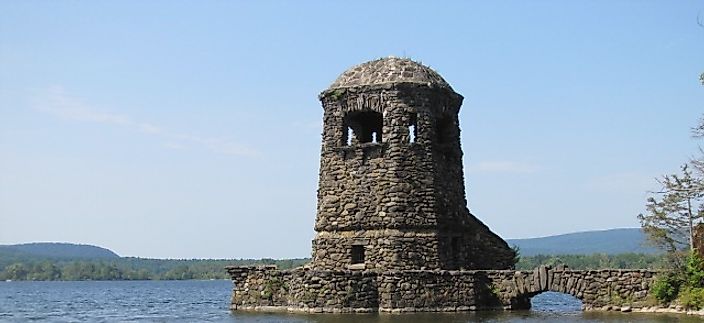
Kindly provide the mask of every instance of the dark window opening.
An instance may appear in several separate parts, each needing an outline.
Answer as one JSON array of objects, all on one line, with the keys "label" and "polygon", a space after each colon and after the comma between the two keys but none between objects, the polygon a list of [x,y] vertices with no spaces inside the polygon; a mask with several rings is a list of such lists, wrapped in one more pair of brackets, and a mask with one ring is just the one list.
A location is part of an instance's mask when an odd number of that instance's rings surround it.
[{"label": "dark window opening", "polygon": [[360,245],[353,245],[351,251],[351,263],[354,264],[364,263],[365,259],[364,246]]},{"label": "dark window opening", "polygon": [[416,141],[418,128],[417,123],[417,116],[415,113],[410,116],[408,128],[409,134],[409,142],[411,143],[415,143]]},{"label": "dark window opening", "polygon": [[[370,111],[364,111],[362,112],[352,112],[347,114],[344,119],[344,123],[343,144],[350,145],[357,143],[382,143],[382,137],[383,117],[381,113]],[[352,140],[353,136],[356,140]]]},{"label": "dark window opening", "polygon": [[459,259],[460,239],[459,237],[451,237],[450,242],[450,257],[455,260]]},{"label": "dark window opening", "polygon": [[438,118],[436,125],[436,131],[437,141],[440,143],[447,143],[452,141],[454,130],[454,121],[452,118],[445,116]]}]

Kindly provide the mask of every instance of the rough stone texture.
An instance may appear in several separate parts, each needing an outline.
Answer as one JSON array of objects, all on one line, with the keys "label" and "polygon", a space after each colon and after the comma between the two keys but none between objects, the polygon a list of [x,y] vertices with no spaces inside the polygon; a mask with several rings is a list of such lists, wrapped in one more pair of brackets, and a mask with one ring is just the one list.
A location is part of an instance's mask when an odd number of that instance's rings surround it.
[{"label": "rough stone texture", "polygon": [[540,267],[533,271],[493,270],[410,270],[391,271],[319,270],[308,268],[279,271],[271,267],[227,267],[235,283],[231,308],[235,310],[256,310],[318,313],[387,312],[449,312],[494,309],[530,309],[530,298],[545,291],[561,292],[575,296],[582,301],[585,309],[600,309],[606,306],[613,307],[639,309],[647,306],[645,301],[656,272],[644,270],[570,270],[563,268]]},{"label": "rough stone texture", "polygon": [[427,86],[442,87],[451,89],[450,85],[437,73],[431,69],[423,65],[409,59],[390,57],[364,63],[353,67],[342,73],[330,87],[331,89],[349,87],[355,87],[369,85],[375,85],[387,83],[414,83],[423,84]]},{"label": "rough stone texture", "polygon": [[657,272],[650,270],[619,270],[613,269],[591,270],[570,270],[564,267],[553,268],[546,266],[542,266],[532,271],[492,271],[488,273],[502,304],[509,309],[530,308],[530,298],[545,291],[551,291],[564,293],[574,296],[582,301],[584,309],[594,309],[606,306],[629,306],[640,308],[646,305],[646,299]]},{"label": "rough stone texture", "polygon": [[515,254],[503,240],[469,212],[465,195],[458,114],[463,99],[437,73],[422,65],[406,59],[386,58],[356,66],[343,73],[331,87],[320,95],[324,113],[317,209],[311,267],[280,271],[273,267],[228,267],[234,286],[231,309],[236,310],[265,310],[311,312],[370,312],[463,311],[500,308],[517,309],[530,307],[530,297],[545,291],[557,291],[571,294],[582,300],[587,308],[616,304],[637,306],[646,297],[654,272],[634,270],[571,271],[560,268],[539,267],[532,271],[513,271]]},{"label": "rough stone texture", "polygon": [[376,285],[376,275],[369,271],[346,271],[312,270],[308,268],[280,271],[270,267],[229,267],[228,271],[232,276],[235,287],[233,292],[231,310],[258,310],[338,313],[343,312],[369,312],[376,311],[378,307],[378,289]]},{"label": "rough stone texture", "polygon": [[[429,68],[406,59],[386,58],[356,66],[345,72],[320,97],[324,110],[324,124],[321,153],[317,215],[315,227],[317,234],[313,243],[313,268],[339,270],[348,269],[352,263],[352,245],[363,246],[365,257],[363,268],[381,270],[448,269],[508,269],[514,265],[514,253],[505,242],[469,212],[466,206],[458,114],[463,98],[452,90],[440,76]],[[377,141],[372,140],[372,133],[376,133]],[[348,128],[354,129],[350,139]]]}]

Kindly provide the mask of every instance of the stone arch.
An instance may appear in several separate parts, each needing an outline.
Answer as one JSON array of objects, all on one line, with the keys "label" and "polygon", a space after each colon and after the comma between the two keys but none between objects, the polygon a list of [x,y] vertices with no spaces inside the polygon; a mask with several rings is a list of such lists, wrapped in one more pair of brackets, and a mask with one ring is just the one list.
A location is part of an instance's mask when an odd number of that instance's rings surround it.
[{"label": "stone arch", "polygon": [[539,294],[550,291],[567,294],[575,297],[584,303],[584,289],[587,287],[583,280],[579,278],[578,272],[569,270],[563,267],[552,268],[548,266],[541,266],[531,271],[516,271],[509,279],[510,288],[504,289],[509,293],[503,297],[505,303],[514,309],[529,309],[531,306],[530,299]]},{"label": "stone arch", "polygon": [[637,305],[645,301],[651,284],[656,273],[648,270],[616,270],[612,269],[596,270],[571,270],[563,266],[553,268],[549,266],[541,266],[531,271],[516,271],[504,277],[502,282],[493,281],[495,285],[500,284],[502,292],[500,296],[505,307],[516,309],[530,309],[530,298],[542,293],[550,291],[567,294],[575,297],[582,302],[584,308],[599,308],[605,306],[625,306]]}]

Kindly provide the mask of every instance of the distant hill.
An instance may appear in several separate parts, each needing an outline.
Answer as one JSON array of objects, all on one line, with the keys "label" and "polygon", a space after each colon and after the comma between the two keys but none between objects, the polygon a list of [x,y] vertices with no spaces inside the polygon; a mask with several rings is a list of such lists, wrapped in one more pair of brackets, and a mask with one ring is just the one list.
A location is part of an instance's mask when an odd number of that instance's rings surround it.
[{"label": "distant hill", "polygon": [[14,257],[23,256],[35,257],[58,258],[85,259],[113,259],[120,258],[120,256],[108,249],[91,245],[87,245],[67,243],[26,243],[28,244],[4,245],[0,245],[0,257],[4,256],[6,257],[10,256]]},{"label": "distant hill", "polygon": [[[623,228],[598,231],[590,231],[535,238],[519,239],[506,239],[510,246],[519,246],[521,256],[548,255],[585,255],[597,253],[603,253],[612,255],[627,253],[645,253],[650,254],[657,253],[658,250],[645,245],[646,237],[640,228]],[[96,246],[67,243],[26,243],[28,244],[0,245],[0,265],[23,258],[53,258],[58,260],[63,259],[100,259],[107,260],[120,259],[119,255],[108,249]]]},{"label": "distant hill", "polygon": [[581,232],[536,238],[520,239],[508,239],[507,242],[512,246],[519,246],[521,256],[533,256],[539,254],[547,255],[570,254],[588,254],[599,253],[612,254],[635,253],[657,253],[658,250],[646,245],[646,237],[640,228],[623,228],[607,230]]}]

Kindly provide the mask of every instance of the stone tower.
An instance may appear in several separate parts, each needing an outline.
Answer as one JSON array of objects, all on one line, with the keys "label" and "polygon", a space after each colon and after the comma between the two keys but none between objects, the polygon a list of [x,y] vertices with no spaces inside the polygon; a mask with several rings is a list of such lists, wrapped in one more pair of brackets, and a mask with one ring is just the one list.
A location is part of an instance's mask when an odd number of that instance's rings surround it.
[{"label": "stone tower", "polygon": [[503,240],[469,212],[465,196],[458,114],[463,99],[438,73],[423,65],[407,59],[389,57],[372,61],[353,67],[341,74],[331,86],[320,94],[324,115],[315,236],[313,243],[313,268],[331,270],[346,269],[403,270],[426,269],[505,269],[513,267],[515,254]]}]

